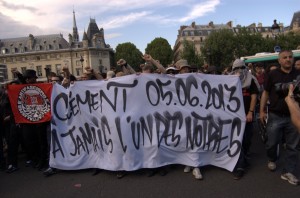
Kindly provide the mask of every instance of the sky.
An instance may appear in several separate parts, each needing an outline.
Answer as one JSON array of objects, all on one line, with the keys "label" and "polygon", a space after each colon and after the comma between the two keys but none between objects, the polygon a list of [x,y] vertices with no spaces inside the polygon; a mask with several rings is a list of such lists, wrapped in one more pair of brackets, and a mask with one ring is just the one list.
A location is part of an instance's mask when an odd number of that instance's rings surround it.
[{"label": "sky", "polygon": [[300,0],[289,0],[285,1],[279,0],[150,0],[146,1],[138,0],[0,0],[0,39],[9,38],[26,37],[30,34],[34,35],[61,34],[68,42],[68,34],[72,33],[73,23],[73,9],[75,12],[76,22],[79,34],[79,38],[81,41],[84,30],[87,30],[90,19],[95,19],[99,28],[103,28],[106,43],[115,49],[117,45],[128,42],[133,43],[142,53],[152,40],[161,37],[167,40],[173,49],[180,27],[185,25],[189,26],[193,21],[198,25],[206,25],[211,21],[215,24],[225,24],[231,20],[234,26],[238,25],[247,26],[253,23],[262,23],[263,26],[271,26],[275,18],[278,23],[282,23],[285,27],[290,25],[294,13],[300,11]]}]

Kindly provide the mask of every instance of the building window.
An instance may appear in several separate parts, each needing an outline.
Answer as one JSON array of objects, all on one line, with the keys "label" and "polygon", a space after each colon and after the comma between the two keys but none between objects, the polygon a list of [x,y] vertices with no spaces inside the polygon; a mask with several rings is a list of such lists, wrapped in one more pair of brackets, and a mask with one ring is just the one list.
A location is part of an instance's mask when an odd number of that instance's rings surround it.
[{"label": "building window", "polygon": [[[13,78],[17,78],[17,76],[15,72],[13,72]],[[12,71],[15,70],[17,71],[17,68],[11,68]]]},{"label": "building window", "polygon": [[56,73],[57,75],[61,74],[61,64],[56,64]]},{"label": "building window", "polygon": [[36,66],[37,76],[40,77],[42,76],[42,66]]},{"label": "building window", "polygon": [[36,60],[40,60],[40,56],[36,56]]},{"label": "building window", "polygon": [[35,45],[35,50],[38,51],[40,50],[40,46],[38,44],[36,47]]},{"label": "building window", "polygon": [[2,54],[6,54],[7,51],[6,48],[3,48],[2,50]]},{"label": "building window", "polygon": [[45,69],[46,67],[47,71],[49,69],[50,72],[51,70],[51,65],[46,65]]},{"label": "building window", "polygon": [[102,59],[99,59],[99,65],[102,65]]},{"label": "building window", "polygon": [[8,77],[7,66],[5,65],[0,65],[0,82],[3,82],[8,79]]},{"label": "building window", "polygon": [[82,69],[80,68],[76,68],[76,75],[79,76],[81,75],[82,71]]},{"label": "building window", "polygon": [[21,73],[24,74],[26,70],[26,67],[21,67]]}]

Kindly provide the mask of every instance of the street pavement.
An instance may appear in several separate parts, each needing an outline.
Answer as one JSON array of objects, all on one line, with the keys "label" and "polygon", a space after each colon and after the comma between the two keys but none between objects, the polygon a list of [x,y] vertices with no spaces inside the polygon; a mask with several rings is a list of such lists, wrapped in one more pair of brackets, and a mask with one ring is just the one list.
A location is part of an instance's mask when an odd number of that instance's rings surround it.
[{"label": "street pavement", "polygon": [[[121,179],[116,178],[116,172],[107,171],[103,171],[93,177],[94,170],[90,169],[77,171],[62,171],[50,177],[44,177],[42,171],[29,167],[25,167],[25,157],[22,153],[19,158],[19,163],[20,169],[16,172],[9,174],[4,172],[0,172],[0,198],[51,198],[78,198],[92,197],[103,198],[180,198],[208,197],[212,198],[216,197],[245,198],[251,197],[260,198],[275,198],[283,197],[287,198],[300,197],[300,186],[294,186],[283,180],[280,177],[284,154],[284,150],[282,151],[277,171],[271,173],[267,168],[267,160],[263,144],[260,140],[257,134],[254,135],[251,150],[250,161],[251,165],[244,177],[239,180],[234,180],[232,173],[220,168],[210,166],[206,166],[201,168],[204,178],[203,180],[195,180],[192,173],[183,173],[183,166],[179,165],[168,167],[169,173],[165,176],[156,175],[152,177],[148,177],[149,170],[142,170],[131,172]],[[295,175],[300,178],[300,162]]]}]

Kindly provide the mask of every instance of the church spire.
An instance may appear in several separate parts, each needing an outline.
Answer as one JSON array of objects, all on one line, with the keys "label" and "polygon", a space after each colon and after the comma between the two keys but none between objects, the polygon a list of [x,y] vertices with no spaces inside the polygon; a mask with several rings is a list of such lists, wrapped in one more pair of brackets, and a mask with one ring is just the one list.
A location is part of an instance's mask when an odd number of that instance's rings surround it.
[{"label": "church spire", "polygon": [[78,29],[77,28],[75,16],[75,12],[73,9],[73,42],[77,43],[79,40]]}]

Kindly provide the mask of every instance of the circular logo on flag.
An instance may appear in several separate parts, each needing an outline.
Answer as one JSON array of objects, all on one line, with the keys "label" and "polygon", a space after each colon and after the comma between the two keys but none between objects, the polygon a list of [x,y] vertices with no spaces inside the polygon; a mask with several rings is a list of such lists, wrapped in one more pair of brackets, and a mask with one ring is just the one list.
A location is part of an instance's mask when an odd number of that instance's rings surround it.
[{"label": "circular logo on flag", "polygon": [[20,90],[18,98],[18,109],[21,115],[33,122],[35,122],[39,121],[44,118],[45,114],[49,112],[50,112],[50,102],[43,90],[36,86],[30,85],[32,86],[26,86]]}]

